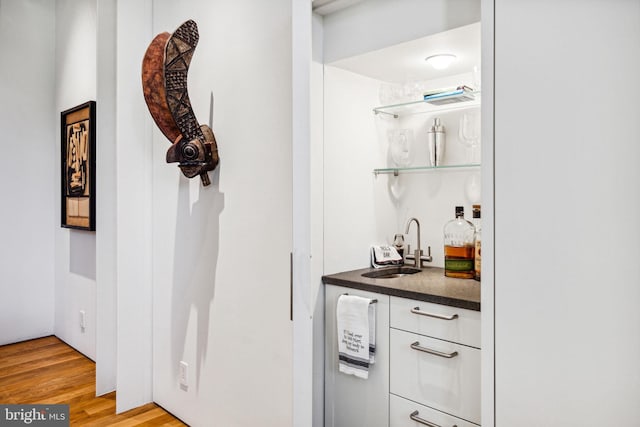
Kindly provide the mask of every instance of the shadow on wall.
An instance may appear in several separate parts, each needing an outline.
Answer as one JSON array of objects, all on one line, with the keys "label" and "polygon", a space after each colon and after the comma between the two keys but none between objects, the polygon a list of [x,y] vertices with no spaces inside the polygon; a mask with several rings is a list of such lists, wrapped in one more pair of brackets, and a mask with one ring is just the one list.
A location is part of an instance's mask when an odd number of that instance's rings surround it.
[{"label": "shadow on wall", "polygon": [[196,368],[195,372],[196,388],[199,388],[200,370],[205,359],[209,333],[210,306],[215,294],[215,283],[219,249],[220,215],[224,208],[224,194],[219,191],[219,175],[221,166],[220,164],[212,174],[210,187],[201,187],[199,178],[193,178],[199,189],[198,200],[192,204],[190,200],[190,180],[180,175],[177,219],[176,223],[174,259],[174,271],[172,295],[171,328],[172,356],[172,366],[175,367],[174,377],[178,379],[178,366],[184,356],[182,352],[187,344],[188,329],[192,310],[197,317],[196,334]]},{"label": "shadow on wall", "polygon": [[95,232],[76,230],[71,229],[69,235],[69,271],[73,273],[94,281],[96,280],[96,236]]}]

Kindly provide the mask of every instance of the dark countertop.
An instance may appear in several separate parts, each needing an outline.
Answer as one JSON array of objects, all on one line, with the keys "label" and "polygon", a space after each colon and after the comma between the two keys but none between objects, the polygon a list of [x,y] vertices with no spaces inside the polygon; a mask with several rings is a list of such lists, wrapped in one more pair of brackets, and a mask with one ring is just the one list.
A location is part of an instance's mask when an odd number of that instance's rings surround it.
[{"label": "dark countertop", "polygon": [[445,277],[443,268],[433,267],[425,267],[421,272],[396,278],[381,279],[362,277],[363,273],[382,270],[380,269],[368,268],[327,275],[322,277],[323,283],[347,287],[361,290],[417,300],[473,310],[480,311],[480,295],[481,289],[480,282],[470,279],[458,279]]}]

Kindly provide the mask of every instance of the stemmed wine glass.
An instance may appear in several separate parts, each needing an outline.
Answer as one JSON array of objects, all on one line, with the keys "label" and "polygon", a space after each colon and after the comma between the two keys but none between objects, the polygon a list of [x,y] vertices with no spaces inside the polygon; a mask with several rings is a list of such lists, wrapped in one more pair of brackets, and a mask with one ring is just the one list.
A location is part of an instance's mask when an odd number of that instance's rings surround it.
[{"label": "stemmed wine glass", "polygon": [[412,147],[413,145],[413,133],[412,129],[392,129],[388,131],[389,143],[389,147],[391,158],[395,165],[401,167],[407,167],[412,163],[413,151]]},{"label": "stemmed wine glass", "polygon": [[468,149],[468,162],[472,164],[478,162],[477,147],[479,146],[481,135],[481,128],[480,111],[475,112],[467,112],[463,114],[460,120],[459,131],[459,139]]}]

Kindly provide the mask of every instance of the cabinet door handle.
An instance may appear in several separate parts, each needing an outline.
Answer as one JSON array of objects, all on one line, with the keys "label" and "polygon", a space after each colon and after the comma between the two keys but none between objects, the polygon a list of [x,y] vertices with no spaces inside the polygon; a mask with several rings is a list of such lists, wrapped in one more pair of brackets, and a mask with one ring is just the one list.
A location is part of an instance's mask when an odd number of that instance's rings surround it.
[{"label": "cabinet door handle", "polygon": [[[429,427],[441,427],[440,425],[430,422],[424,419],[419,417],[419,411],[417,410],[412,413],[409,416],[410,419],[419,423],[425,425]],[[453,425],[452,427],[457,427],[457,425]]]},{"label": "cabinet door handle", "polygon": [[[378,303],[378,300],[376,299],[370,299],[370,303],[368,304],[374,304]],[[341,296],[344,295],[350,295],[347,293],[343,293],[345,294],[341,294]]]},{"label": "cabinet door handle", "polygon": [[452,358],[458,356],[458,352],[456,351],[450,353],[446,353],[435,350],[420,346],[420,344],[418,340],[410,345],[412,349],[416,350],[441,357],[446,358]]},{"label": "cabinet door handle", "polygon": [[420,307],[413,307],[415,308],[411,309],[411,313],[440,319],[447,320],[453,320],[459,317],[457,314],[453,314],[448,316],[434,313],[425,312],[420,310]]}]

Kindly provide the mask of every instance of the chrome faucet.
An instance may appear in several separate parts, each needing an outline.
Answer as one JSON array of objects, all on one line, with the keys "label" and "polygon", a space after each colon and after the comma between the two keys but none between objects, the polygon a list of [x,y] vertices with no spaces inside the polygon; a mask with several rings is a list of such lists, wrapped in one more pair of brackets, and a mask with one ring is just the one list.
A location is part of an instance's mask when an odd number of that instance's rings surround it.
[{"label": "chrome faucet", "polygon": [[406,263],[407,260],[414,260],[413,265],[417,268],[423,268],[423,262],[432,262],[430,246],[428,246],[428,250],[427,256],[423,256],[423,252],[421,248],[420,224],[417,218],[413,217],[407,221],[406,227],[405,234],[409,233],[411,223],[414,222],[416,223],[417,233],[417,248],[412,255],[410,252],[410,245],[407,245],[407,249],[404,262]]}]

